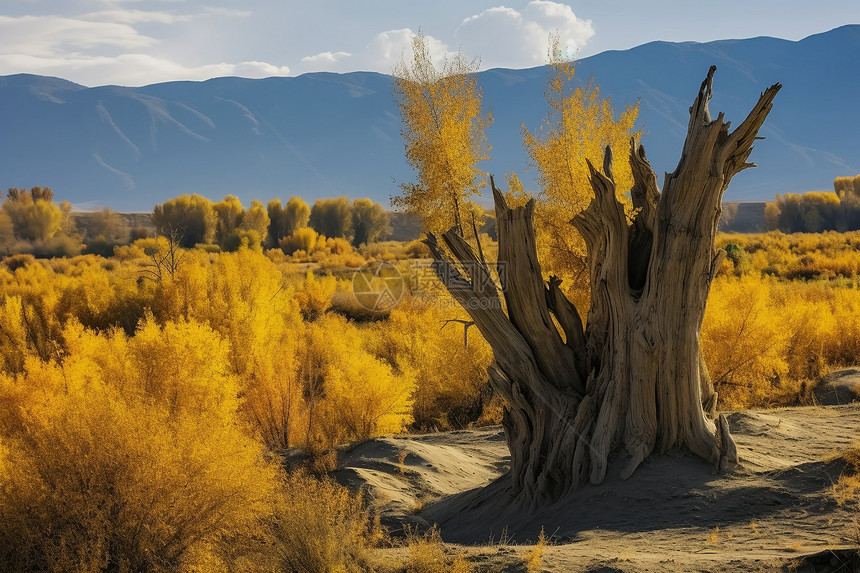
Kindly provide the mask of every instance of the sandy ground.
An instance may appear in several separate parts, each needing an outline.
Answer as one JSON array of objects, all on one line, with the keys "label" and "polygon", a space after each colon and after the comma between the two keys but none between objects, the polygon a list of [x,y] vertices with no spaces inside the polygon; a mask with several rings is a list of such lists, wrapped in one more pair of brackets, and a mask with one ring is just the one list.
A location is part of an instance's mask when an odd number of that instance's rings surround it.
[{"label": "sandy ground", "polygon": [[404,524],[426,526],[435,522],[454,550],[465,552],[476,571],[526,571],[521,560],[543,527],[551,542],[544,552],[543,571],[633,572],[692,571],[860,571],[855,551],[860,532],[858,507],[839,507],[829,492],[846,465],[838,456],[860,437],[860,404],[737,412],[728,415],[743,466],[729,476],[712,475],[710,465],[688,454],[677,453],[649,458],[627,482],[617,478],[621,463],[612,468],[604,484],[582,490],[531,516],[511,510],[501,498],[487,500],[485,487],[505,472],[508,455],[501,428],[494,428],[372,440],[345,454],[335,477],[343,483],[363,487],[395,536]]}]

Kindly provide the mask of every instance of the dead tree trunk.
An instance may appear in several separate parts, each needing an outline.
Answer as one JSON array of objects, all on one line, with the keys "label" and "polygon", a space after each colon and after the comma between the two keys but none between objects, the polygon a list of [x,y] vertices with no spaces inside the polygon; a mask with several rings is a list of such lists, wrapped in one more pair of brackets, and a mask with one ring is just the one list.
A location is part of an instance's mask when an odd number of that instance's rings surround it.
[{"label": "dead tree trunk", "polygon": [[594,196],[588,208],[571,221],[587,242],[590,262],[591,305],[585,329],[577,309],[564,296],[554,276],[545,285],[536,253],[532,202],[512,210],[493,183],[499,245],[498,270],[503,301],[486,265],[457,233],[449,231],[442,236],[455,260],[446,255],[432,235],[428,239],[437,272],[454,298],[462,304],[495,352],[489,381],[506,402],[503,424],[511,454],[510,485],[512,493],[530,507],[546,503],[589,482],[602,483],[611,454],[628,455],[621,477],[626,479],[651,452],[683,447],[712,462],[716,471],[727,471],[737,463],[737,453],[724,416],[715,417],[717,399],[702,358],[699,335],[710,285],[725,253],[714,248],[722,195],[734,174],[752,165],[746,161],[780,85],[768,88],[743,123],[732,132],[721,114],[713,121],[708,110],[714,70],[712,66],[691,109],[686,141],[676,171],[666,174],[662,195],[642,146],[631,143],[630,160],[635,182],[631,193],[636,215],[631,224],[617,198],[611,170],[611,151],[607,148],[602,172],[589,165]]}]

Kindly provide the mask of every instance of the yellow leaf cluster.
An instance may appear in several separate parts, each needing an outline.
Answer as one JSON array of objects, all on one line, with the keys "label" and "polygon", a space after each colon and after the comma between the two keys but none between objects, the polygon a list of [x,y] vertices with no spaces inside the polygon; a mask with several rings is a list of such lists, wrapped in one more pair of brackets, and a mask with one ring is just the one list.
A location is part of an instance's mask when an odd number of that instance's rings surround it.
[{"label": "yellow leaf cluster", "polygon": [[389,365],[363,348],[367,345],[365,334],[358,329],[350,328],[346,319],[337,315],[327,315],[308,326],[307,341],[302,369],[307,378],[322,375],[326,381],[314,398],[320,398],[316,415],[322,418],[309,437],[315,444],[328,448],[336,444],[366,439],[377,435],[398,432],[412,419],[412,398],[414,383],[410,375],[396,374]]},{"label": "yellow leaf cluster", "polygon": [[638,112],[638,102],[616,115],[609,98],[601,98],[599,88],[594,82],[578,88],[572,88],[574,64],[553,58],[549,65],[550,74],[545,91],[550,112],[544,123],[534,133],[523,126],[524,145],[539,174],[538,180],[542,190],[536,199],[535,223],[539,258],[546,276],[553,274],[562,278],[573,301],[582,305],[587,299],[587,254],[584,241],[570,224],[572,218],[587,207],[593,195],[589,181],[588,161],[601,170],[606,146],[613,148],[613,173],[619,200],[630,210],[629,191],[634,183],[627,158],[631,137],[639,136],[634,127]]},{"label": "yellow leaf cluster", "polygon": [[454,225],[462,232],[470,223],[472,210],[476,208],[471,199],[486,182],[475,179],[486,175],[475,166],[486,157],[489,150],[484,131],[492,121],[491,115],[482,113],[482,94],[474,74],[478,62],[470,62],[460,53],[444,62],[441,70],[436,68],[426,37],[419,35],[413,39],[413,58],[411,64],[402,63],[394,70],[395,93],[401,114],[407,161],[417,172],[417,182],[400,185],[404,193],[392,199],[394,206],[419,214],[425,231],[440,234]]}]

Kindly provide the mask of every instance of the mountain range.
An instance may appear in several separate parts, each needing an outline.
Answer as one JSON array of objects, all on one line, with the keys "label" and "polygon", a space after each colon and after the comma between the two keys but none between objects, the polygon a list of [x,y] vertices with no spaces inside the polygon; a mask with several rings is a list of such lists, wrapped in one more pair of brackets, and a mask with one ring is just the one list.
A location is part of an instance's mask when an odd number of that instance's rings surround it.
[{"label": "mountain range", "polygon": [[[414,177],[404,159],[399,113],[392,94],[392,78],[382,73],[359,72],[342,74],[321,73],[253,80],[229,77],[199,82],[168,82],[136,88],[113,86],[87,87],[62,79],[24,74],[0,76],[0,188],[50,186],[57,197],[83,209],[107,206],[120,211],[150,211],[153,205],[180,194],[196,192],[216,200],[233,193],[247,205],[253,198],[302,196],[307,202],[331,196],[369,197],[384,204]],[[860,174],[860,25],[848,25],[795,42],[767,37],[699,43],[653,42],[627,50],[606,52],[577,61],[574,81],[582,85],[593,79],[618,110],[639,100],[642,141],[657,175],[676,168],[687,125],[689,108],[710,65],[717,65],[711,111],[724,111],[727,119],[740,123],[764,88],[776,82],[784,84],[751,158],[759,167],[737,175],[726,194],[725,200],[768,200],[778,193],[832,189],[833,177]],[[498,176],[514,169],[532,190],[535,173],[522,146],[522,125],[534,131],[548,114],[543,92],[548,70],[542,67],[521,70],[491,69],[477,75],[484,94],[484,109],[493,112],[494,121],[488,132],[492,158],[479,167]]]}]

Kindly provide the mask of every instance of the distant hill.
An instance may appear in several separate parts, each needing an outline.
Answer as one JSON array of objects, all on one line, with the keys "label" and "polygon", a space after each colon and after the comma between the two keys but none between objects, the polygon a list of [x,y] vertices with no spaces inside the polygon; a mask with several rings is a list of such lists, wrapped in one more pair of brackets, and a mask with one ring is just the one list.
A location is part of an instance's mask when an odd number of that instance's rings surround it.
[{"label": "distant hill", "polygon": [[759,233],[767,231],[765,212],[766,202],[724,202],[722,205],[722,212],[719,224],[719,230],[725,232],[752,233]]},{"label": "distant hill", "polygon": [[[216,200],[231,192],[247,203],[253,198],[301,196],[309,202],[324,196],[369,197],[385,204],[412,175],[404,161],[399,115],[391,95],[391,77],[382,74],[361,72],[345,74],[317,73],[290,78],[248,79],[220,78],[202,82],[173,82],[134,88],[107,86],[89,88],[60,79],[29,75],[0,76],[0,187],[52,186],[58,198],[83,208],[107,205],[118,211],[150,211],[154,204],[183,193],[198,192]],[[765,87],[779,80],[784,86],[752,157],[761,167],[736,176],[726,200],[770,200],[776,193],[831,189],[834,176],[860,174],[860,110],[860,25],[849,25],[796,42],[764,37],[703,43],[654,42],[624,51],[606,52],[577,62],[576,80],[584,84],[592,75],[618,108],[641,99],[640,126],[646,131],[643,141],[657,174],[675,169],[686,128],[688,109],[710,64],[718,65],[712,111],[725,111],[728,119],[739,122]],[[493,69],[479,74],[487,108],[496,118],[489,132],[493,159],[481,167],[497,174],[517,169],[527,182],[534,176],[521,145],[521,124],[535,129],[547,112],[543,99],[544,67],[522,70]]]}]

